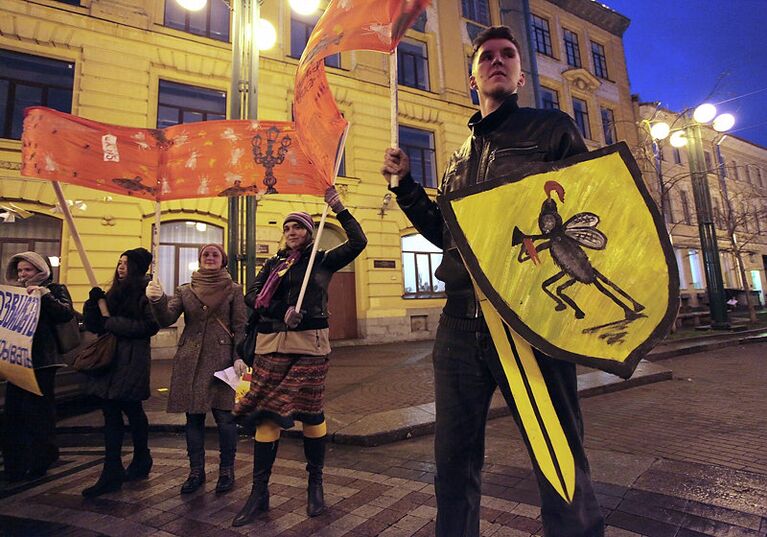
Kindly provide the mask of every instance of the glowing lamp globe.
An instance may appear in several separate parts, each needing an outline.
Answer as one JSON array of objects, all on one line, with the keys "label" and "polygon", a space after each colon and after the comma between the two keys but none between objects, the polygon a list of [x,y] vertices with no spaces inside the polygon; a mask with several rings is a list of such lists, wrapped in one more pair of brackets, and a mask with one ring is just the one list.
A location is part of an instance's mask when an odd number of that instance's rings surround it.
[{"label": "glowing lamp globe", "polygon": [[696,108],[693,114],[693,119],[699,123],[708,123],[713,120],[716,115],[716,108],[713,104],[705,103]]},{"label": "glowing lamp globe", "polygon": [[320,0],[290,0],[290,5],[293,10],[297,13],[301,15],[310,15],[316,12],[319,8]]},{"label": "glowing lamp globe", "polygon": [[259,19],[256,30],[255,40],[259,50],[267,50],[273,47],[276,42],[277,35],[274,27],[267,19]]},{"label": "glowing lamp globe", "polygon": [[204,8],[207,4],[207,0],[176,0],[177,3],[183,8],[190,11],[198,11]]},{"label": "glowing lamp globe", "polygon": [[678,148],[684,147],[687,143],[687,139],[684,131],[680,130],[671,134],[669,141],[673,147]]},{"label": "glowing lamp globe", "polygon": [[733,115],[728,113],[717,116],[714,120],[713,125],[714,130],[718,132],[725,132],[729,130],[733,127],[735,123],[735,119]]},{"label": "glowing lamp globe", "polygon": [[664,122],[659,122],[652,125],[650,129],[650,133],[653,139],[658,140],[662,140],[666,138],[669,134],[670,128],[668,124]]}]

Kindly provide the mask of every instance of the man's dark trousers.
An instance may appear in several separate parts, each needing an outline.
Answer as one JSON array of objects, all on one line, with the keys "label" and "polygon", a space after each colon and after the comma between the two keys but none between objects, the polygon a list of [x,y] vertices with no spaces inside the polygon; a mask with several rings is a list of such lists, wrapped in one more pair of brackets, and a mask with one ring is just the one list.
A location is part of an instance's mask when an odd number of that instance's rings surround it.
[{"label": "man's dark trousers", "polygon": [[[486,420],[491,398],[500,378],[502,383],[504,376],[491,336],[486,328],[476,331],[462,331],[450,325],[450,319],[443,316],[438,329],[433,355],[436,398],[435,456],[437,468],[435,483],[438,510],[436,528],[436,537],[478,537],[480,524],[481,472],[484,460]],[[549,358],[536,351],[536,357],[574,457],[576,486],[573,502],[568,505],[547,481],[534,461],[529,443],[523,433],[538,481],[544,530],[547,537],[601,537],[604,532],[604,521],[591,484],[589,467],[582,444],[583,428],[577,394],[577,380],[574,365]],[[514,403],[506,398],[520,431],[520,419]]]}]

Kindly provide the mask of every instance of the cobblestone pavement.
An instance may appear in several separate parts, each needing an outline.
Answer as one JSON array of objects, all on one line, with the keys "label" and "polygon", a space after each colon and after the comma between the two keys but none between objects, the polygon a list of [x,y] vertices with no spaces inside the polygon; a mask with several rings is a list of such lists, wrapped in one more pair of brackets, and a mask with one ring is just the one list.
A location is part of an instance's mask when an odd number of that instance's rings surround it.
[{"label": "cobblestone pavement", "polygon": [[[232,529],[229,523],[249,493],[250,441],[241,439],[237,465],[237,488],[218,498],[213,492],[216,475],[215,437],[209,435],[208,480],[205,490],[182,498],[177,491],[187,472],[183,436],[156,435],[151,439],[155,464],[149,480],[127,484],[122,491],[85,501],[79,493],[99,476],[101,452],[96,435],[70,435],[61,460],[45,479],[12,489],[0,482],[0,536],[214,536],[256,535],[260,537],[346,536],[422,537],[434,535],[434,510],[432,436],[371,448],[331,444],[326,471],[326,494],[330,509],[313,520],[305,516],[305,471],[300,440],[287,438],[282,441],[272,481],[272,510],[250,526]],[[767,399],[764,395],[767,344],[757,344],[676,358],[670,363],[675,380],[583,400],[588,447],[596,489],[608,523],[607,537],[767,537]],[[489,422],[486,464],[483,479],[482,536],[527,537],[541,534],[536,486],[515,425],[509,417]]]}]

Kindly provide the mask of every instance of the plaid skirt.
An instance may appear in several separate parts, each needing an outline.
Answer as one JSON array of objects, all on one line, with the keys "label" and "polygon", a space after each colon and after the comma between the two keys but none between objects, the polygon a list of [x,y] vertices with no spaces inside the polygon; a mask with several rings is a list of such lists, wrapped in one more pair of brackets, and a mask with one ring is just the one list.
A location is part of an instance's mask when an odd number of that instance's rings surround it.
[{"label": "plaid skirt", "polygon": [[269,419],[285,429],[292,428],[296,420],[309,425],[318,425],[324,421],[324,403],[325,381],[329,366],[329,356],[310,356],[294,354],[272,353],[263,355],[255,354],[252,376],[249,392],[238,401],[233,411],[236,416],[247,417],[247,422],[257,424]]}]

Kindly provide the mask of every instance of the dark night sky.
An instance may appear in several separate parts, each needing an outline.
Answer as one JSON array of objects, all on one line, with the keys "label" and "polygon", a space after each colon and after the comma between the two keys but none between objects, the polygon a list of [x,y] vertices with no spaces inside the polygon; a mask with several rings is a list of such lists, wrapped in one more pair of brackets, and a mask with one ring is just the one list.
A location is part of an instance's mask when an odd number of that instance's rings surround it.
[{"label": "dark night sky", "polygon": [[[602,3],[629,18],[631,22],[623,37],[632,93],[639,94],[642,101],[660,101],[664,107],[677,112],[707,101],[717,105],[720,112],[730,112],[737,118],[732,134],[767,148],[767,0],[602,0]],[[717,103],[739,97],[721,105]],[[741,97],[753,92],[759,92],[751,96]]]}]

